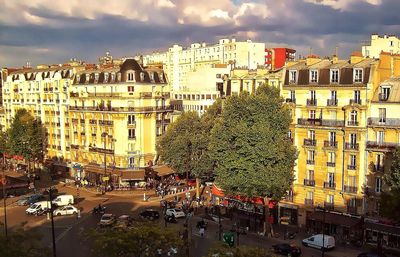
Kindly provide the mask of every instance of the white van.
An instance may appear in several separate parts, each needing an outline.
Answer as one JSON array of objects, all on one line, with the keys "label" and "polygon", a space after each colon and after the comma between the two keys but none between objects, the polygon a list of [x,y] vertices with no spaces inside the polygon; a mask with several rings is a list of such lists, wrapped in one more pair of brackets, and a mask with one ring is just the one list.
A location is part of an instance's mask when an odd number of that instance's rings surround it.
[{"label": "white van", "polygon": [[33,204],[26,210],[26,214],[31,215],[38,215],[42,213],[42,212],[51,208],[51,202],[49,201],[41,201]]},{"label": "white van", "polygon": [[325,248],[325,250],[329,250],[335,247],[335,241],[334,237],[328,235],[318,234],[302,240],[302,244],[305,246],[311,247],[319,249]]},{"label": "white van", "polygon": [[73,195],[58,195],[52,202],[53,204],[57,206],[63,206],[70,205],[74,204],[74,199]]}]

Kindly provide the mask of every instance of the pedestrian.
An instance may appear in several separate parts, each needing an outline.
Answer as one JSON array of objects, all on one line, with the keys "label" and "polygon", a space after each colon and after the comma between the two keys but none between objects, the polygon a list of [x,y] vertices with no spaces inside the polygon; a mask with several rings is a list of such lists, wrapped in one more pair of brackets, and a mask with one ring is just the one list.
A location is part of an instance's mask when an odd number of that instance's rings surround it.
[{"label": "pedestrian", "polygon": [[204,237],[205,231],[205,229],[202,225],[199,229],[199,233],[202,238]]}]

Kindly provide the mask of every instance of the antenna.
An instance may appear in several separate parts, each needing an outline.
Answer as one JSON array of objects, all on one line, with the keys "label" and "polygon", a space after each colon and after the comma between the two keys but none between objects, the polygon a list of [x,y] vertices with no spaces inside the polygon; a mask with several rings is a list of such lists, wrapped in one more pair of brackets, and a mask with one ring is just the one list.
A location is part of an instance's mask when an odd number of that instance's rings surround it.
[{"label": "antenna", "polygon": [[336,44],[335,51],[335,56],[338,57],[338,50],[339,46],[337,45]]},{"label": "antenna", "polygon": [[312,54],[312,47],[310,47],[309,52],[310,57]]}]

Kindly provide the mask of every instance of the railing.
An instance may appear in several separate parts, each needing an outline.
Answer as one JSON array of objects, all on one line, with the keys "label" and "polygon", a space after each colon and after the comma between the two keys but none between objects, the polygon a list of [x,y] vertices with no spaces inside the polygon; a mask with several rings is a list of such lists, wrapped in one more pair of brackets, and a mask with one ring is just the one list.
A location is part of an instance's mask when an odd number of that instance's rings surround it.
[{"label": "railing", "polygon": [[129,122],[128,120],[127,125],[128,126],[136,126],[136,121],[133,121]]},{"label": "railing", "polygon": [[139,94],[140,98],[152,98],[152,93],[150,92],[142,92]]},{"label": "railing", "polygon": [[102,121],[104,120],[99,120],[99,125],[113,126],[111,125],[113,125],[113,121],[106,120]]},{"label": "railing", "polygon": [[336,163],[334,162],[328,162],[325,164],[329,167],[335,167],[336,165]]},{"label": "railing", "polygon": [[324,208],[327,210],[334,210],[334,203],[328,202],[324,202]]},{"label": "railing", "polygon": [[79,149],[79,145],[71,144],[71,148],[74,149]]},{"label": "railing", "polygon": [[357,166],[355,165],[348,165],[347,168],[349,170],[356,170]]},{"label": "railing", "polygon": [[312,205],[311,206],[315,203],[313,203],[313,199],[305,199],[304,204],[306,205],[310,205],[308,206]]},{"label": "railing", "polygon": [[350,126],[359,126],[359,122],[357,121],[348,121],[347,125]]},{"label": "railing", "polygon": [[136,138],[136,136],[128,136],[128,140],[135,140]]},{"label": "railing", "polygon": [[337,106],[338,104],[338,100],[336,99],[327,99],[327,106]]},{"label": "railing", "polygon": [[350,99],[349,103],[350,105],[353,104],[357,104],[361,105],[362,101],[361,99]]},{"label": "railing", "polygon": [[96,147],[89,147],[89,151],[92,152],[102,153],[109,154],[113,154],[114,152],[115,151],[111,149],[107,149]]},{"label": "railing", "polygon": [[359,150],[359,144],[357,143],[345,143],[345,149],[348,150]]},{"label": "railing", "polygon": [[148,112],[167,111],[171,111],[173,110],[173,106],[164,106],[144,107],[112,107],[110,108],[106,107],[102,108],[96,107],[91,107],[73,106],[69,106],[69,110],[71,111],[78,110],[89,111],[110,112]]},{"label": "railing", "polygon": [[347,193],[357,193],[357,188],[356,186],[352,186],[344,185],[343,191]]},{"label": "railing", "polygon": [[315,164],[315,160],[306,160],[306,163],[309,165],[314,165]]},{"label": "railing", "polygon": [[368,118],[368,126],[387,126],[400,127],[400,119],[392,118],[388,118],[384,117],[386,118]]},{"label": "railing", "polygon": [[296,103],[296,99],[294,98],[286,98],[285,101],[287,103]]},{"label": "railing", "polygon": [[162,120],[157,120],[156,123],[158,125],[163,124],[161,123],[165,124],[169,124],[170,123],[170,119],[166,119]]},{"label": "railing", "polygon": [[89,124],[94,125],[98,124],[97,123],[97,120],[95,120],[91,119],[90,121],[89,119]]},{"label": "railing", "polygon": [[317,119],[313,119],[307,118],[309,119],[299,118],[298,121],[298,125],[307,125],[320,126],[339,127],[344,126],[344,121],[338,120]]},{"label": "railing", "polygon": [[367,148],[378,149],[384,149],[391,150],[399,146],[400,146],[400,144],[398,143],[383,142],[371,141],[367,141]]},{"label": "railing", "polygon": [[315,139],[309,139],[305,138],[304,141],[304,146],[316,146],[316,142],[317,143]]},{"label": "railing", "polygon": [[70,92],[69,96],[72,97],[79,97],[79,93],[71,92]]},{"label": "railing", "polygon": [[304,179],[304,185],[307,186],[315,186],[315,180]]},{"label": "railing", "polygon": [[324,147],[327,148],[336,148],[338,147],[338,143],[337,141],[333,141],[327,140],[325,141],[324,142]]},{"label": "railing", "polygon": [[316,106],[317,104],[317,99],[307,99],[307,106]]},{"label": "railing", "polygon": [[332,182],[324,182],[324,188],[331,189],[335,189],[336,187],[336,183]]}]

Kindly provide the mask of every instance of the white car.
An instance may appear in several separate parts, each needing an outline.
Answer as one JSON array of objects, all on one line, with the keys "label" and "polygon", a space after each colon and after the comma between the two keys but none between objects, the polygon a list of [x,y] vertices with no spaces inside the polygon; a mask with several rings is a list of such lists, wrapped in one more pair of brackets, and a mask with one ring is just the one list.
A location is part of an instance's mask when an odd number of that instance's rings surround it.
[{"label": "white car", "polygon": [[71,205],[67,205],[67,206],[60,207],[55,210],[54,210],[53,214],[57,216],[66,215],[76,214],[78,213],[78,209],[75,207]]},{"label": "white car", "polygon": [[103,214],[103,215],[100,220],[99,225],[102,226],[109,226],[113,224],[116,220],[115,215],[111,214]]},{"label": "white car", "polygon": [[174,208],[170,208],[172,209],[167,209],[166,211],[166,215],[170,216],[174,216],[176,218],[185,217],[185,213],[180,209]]}]

